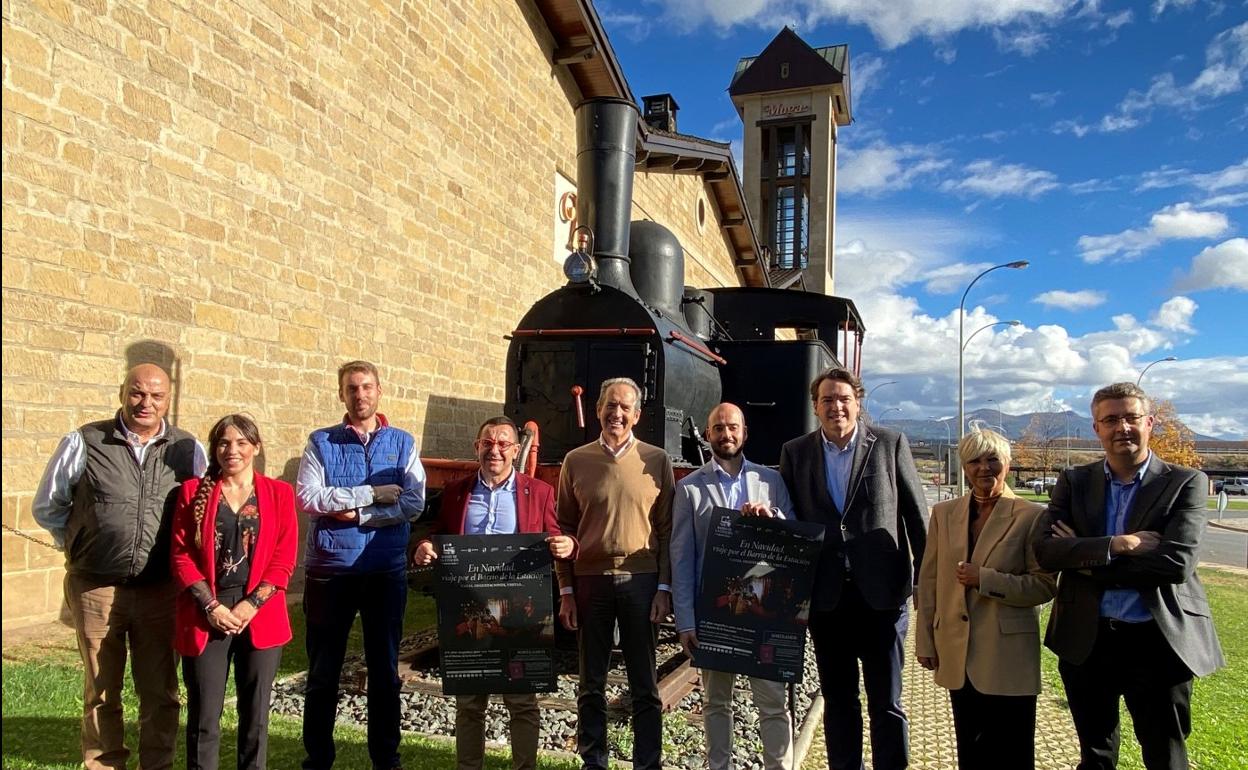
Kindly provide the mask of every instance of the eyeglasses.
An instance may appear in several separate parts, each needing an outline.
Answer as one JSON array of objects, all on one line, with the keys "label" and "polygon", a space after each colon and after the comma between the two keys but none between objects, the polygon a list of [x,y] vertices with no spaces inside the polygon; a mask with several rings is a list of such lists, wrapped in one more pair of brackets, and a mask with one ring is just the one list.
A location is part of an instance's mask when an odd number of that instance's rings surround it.
[{"label": "eyeglasses", "polygon": [[497,447],[500,453],[505,453],[513,447],[517,445],[515,442],[505,441],[498,441],[486,439],[479,439],[474,442],[474,446],[479,450],[491,451]]},{"label": "eyeglasses", "polygon": [[1137,426],[1145,419],[1147,415],[1129,413],[1122,415],[1111,415],[1100,418],[1096,421],[1103,427],[1112,429],[1118,426],[1120,422],[1124,422],[1130,426]]}]

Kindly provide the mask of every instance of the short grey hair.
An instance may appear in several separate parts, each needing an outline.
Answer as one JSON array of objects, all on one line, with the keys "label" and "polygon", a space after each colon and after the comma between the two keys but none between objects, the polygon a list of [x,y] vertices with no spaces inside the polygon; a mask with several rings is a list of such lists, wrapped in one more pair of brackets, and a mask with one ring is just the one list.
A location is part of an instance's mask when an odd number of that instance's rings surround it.
[{"label": "short grey hair", "polygon": [[982,429],[972,431],[964,436],[959,442],[958,446],[960,463],[964,466],[977,459],[986,455],[995,454],[1007,464],[1011,461],[1011,450],[1009,442],[1005,437],[994,431]]},{"label": "short grey hair", "polygon": [[1152,403],[1146,392],[1135,383],[1127,382],[1118,382],[1101,388],[1094,394],[1090,408],[1094,411],[1097,404],[1102,401],[1135,398],[1139,399],[1146,414],[1152,414]]},{"label": "short grey hair", "polygon": [[597,408],[601,409],[606,402],[607,393],[610,388],[617,385],[624,385],[630,387],[634,392],[636,396],[635,408],[639,410],[641,405],[642,397],[642,392],[639,386],[633,379],[626,377],[617,377],[604,380],[601,385],[599,397],[597,403]]}]

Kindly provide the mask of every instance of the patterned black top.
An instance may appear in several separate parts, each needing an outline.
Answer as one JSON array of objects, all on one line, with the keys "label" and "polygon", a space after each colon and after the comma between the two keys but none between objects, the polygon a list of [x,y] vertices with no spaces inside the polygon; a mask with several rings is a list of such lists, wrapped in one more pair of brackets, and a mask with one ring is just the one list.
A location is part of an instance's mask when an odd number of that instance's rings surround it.
[{"label": "patterned black top", "polygon": [[250,574],[251,562],[259,532],[260,522],[257,499],[254,492],[237,513],[231,509],[223,494],[220,498],[216,517],[215,538],[216,568],[216,584],[218,593],[224,590],[239,588],[246,589]]}]

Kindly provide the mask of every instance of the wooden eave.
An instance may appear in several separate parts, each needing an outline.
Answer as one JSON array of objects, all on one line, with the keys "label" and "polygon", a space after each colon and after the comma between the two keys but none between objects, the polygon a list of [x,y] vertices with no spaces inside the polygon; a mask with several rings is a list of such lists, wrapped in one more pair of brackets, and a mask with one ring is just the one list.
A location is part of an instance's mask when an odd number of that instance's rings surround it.
[{"label": "wooden eave", "polygon": [[582,98],[607,97],[623,98],[636,102],[593,4],[587,0],[535,0],[535,5],[545,21],[554,41],[551,63],[555,66],[565,66],[580,90]]},{"label": "wooden eave", "polygon": [[718,223],[733,254],[735,270],[742,285],[749,287],[771,287],[770,280],[753,222],[746,207],[744,189],[729,145],[651,129],[643,123],[639,124],[640,144],[637,154],[637,169],[667,173],[692,173],[701,176],[718,213]]},{"label": "wooden eave", "polygon": [[[719,214],[719,224],[731,249],[738,278],[746,287],[769,287],[770,283],[760,244],[745,202],[744,189],[728,145],[654,131],[638,120],[637,163],[639,170],[651,169],[665,173],[697,174],[701,176]],[[582,98],[617,97],[637,103],[591,0],[533,0],[553,38],[552,65],[566,67],[580,90]]]}]

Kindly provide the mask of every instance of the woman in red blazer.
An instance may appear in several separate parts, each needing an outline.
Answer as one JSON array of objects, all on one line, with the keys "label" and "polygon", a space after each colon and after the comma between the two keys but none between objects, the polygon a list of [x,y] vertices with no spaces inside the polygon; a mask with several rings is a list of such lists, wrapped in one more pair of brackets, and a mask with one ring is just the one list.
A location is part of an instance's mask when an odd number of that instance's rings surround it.
[{"label": "woman in red blazer", "polygon": [[221,719],[230,661],[234,664],[239,720],[236,766],[241,769],[264,770],[266,763],[268,718],[272,686],[284,645],[292,636],[284,593],[296,561],[298,530],[292,486],[254,472],[253,463],[262,446],[257,426],[249,417],[236,414],[221,418],[209,432],[209,466],[203,479],[190,479],[181,486],[172,531],[172,570],[177,586],[175,648],[183,657],[183,674],[188,693],[187,724],[187,770],[217,770]]}]

